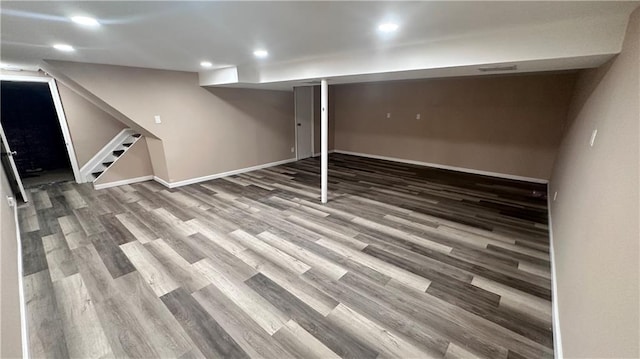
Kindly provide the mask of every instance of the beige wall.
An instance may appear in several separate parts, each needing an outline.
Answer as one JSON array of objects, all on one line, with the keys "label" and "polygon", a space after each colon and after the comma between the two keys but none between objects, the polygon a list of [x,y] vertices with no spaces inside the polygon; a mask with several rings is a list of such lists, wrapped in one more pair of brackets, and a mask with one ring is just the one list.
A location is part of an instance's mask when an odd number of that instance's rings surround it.
[{"label": "beige wall", "polygon": [[153,170],[146,139],[143,137],[135,143],[113,164],[109,167],[108,171],[97,180],[94,184],[102,184],[153,175]]},{"label": "beige wall", "polygon": [[73,143],[76,156],[80,167],[87,163],[95,154],[120,132],[126,127],[125,125],[97,107],[58,81],[58,88],[63,106],[65,115]]},{"label": "beige wall", "polygon": [[[603,357],[617,358],[630,357],[636,358],[640,355],[639,310],[639,249],[639,201],[640,73],[640,10],[635,10],[629,25],[622,53],[613,61],[599,69],[585,72],[579,79],[570,117],[554,168],[550,183],[550,193],[559,192],[551,207],[559,318],[564,355],[568,358]],[[590,147],[589,142],[593,129],[598,130],[594,146]]]},{"label": "beige wall", "polygon": [[[334,86],[335,101],[335,149],[384,156],[541,179],[549,178],[560,138],[562,121],[565,119],[576,74],[538,74],[506,76],[443,79]],[[421,120],[416,120],[416,113],[421,113]],[[391,119],[386,118],[386,113],[391,113]]]},{"label": "beige wall", "polygon": [[153,171],[153,174],[158,177],[165,180],[169,178],[163,143],[161,140],[154,138],[147,137],[146,140]]},{"label": "beige wall", "polygon": [[[321,151],[321,145],[320,141],[321,133],[321,90],[320,86],[314,86],[313,90],[314,100],[314,154],[319,154]],[[329,86],[329,100],[328,127],[329,132],[328,135],[328,150],[330,151],[335,149],[335,106],[334,102],[335,98],[333,86]]]},{"label": "beige wall", "polygon": [[[129,118],[147,128],[151,128],[160,140],[149,144],[150,154],[156,175],[171,182],[194,178],[291,158],[290,148],[295,145],[293,92],[240,89],[204,89],[199,86],[197,74],[193,73],[65,62],[51,62],[50,65]],[[157,172],[162,169],[163,157],[166,164],[166,177]],[[161,115],[162,124],[154,124],[154,115]]]},{"label": "beige wall", "polygon": [[0,276],[0,358],[22,358],[22,342],[20,312],[17,251],[17,229],[15,225],[14,209],[8,205],[7,196],[13,196],[3,167],[0,166]]}]

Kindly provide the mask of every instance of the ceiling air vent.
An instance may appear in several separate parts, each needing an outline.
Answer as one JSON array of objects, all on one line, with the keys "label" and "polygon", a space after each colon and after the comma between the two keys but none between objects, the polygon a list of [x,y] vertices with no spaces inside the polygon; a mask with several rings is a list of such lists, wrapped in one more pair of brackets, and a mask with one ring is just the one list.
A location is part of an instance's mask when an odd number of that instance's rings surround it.
[{"label": "ceiling air vent", "polygon": [[484,72],[493,72],[512,71],[517,70],[517,65],[512,65],[510,66],[504,66],[486,67],[482,67],[478,68],[479,71]]}]

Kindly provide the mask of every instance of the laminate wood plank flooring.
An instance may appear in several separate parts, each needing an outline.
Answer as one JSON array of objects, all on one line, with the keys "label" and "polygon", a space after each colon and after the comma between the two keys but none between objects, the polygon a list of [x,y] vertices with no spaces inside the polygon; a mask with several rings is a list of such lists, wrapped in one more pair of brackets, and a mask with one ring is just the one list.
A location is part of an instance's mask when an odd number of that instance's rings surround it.
[{"label": "laminate wood plank flooring", "polygon": [[319,203],[319,158],[311,159],[172,189],[151,181],[95,191],[89,184],[56,183],[28,189],[31,201],[19,209],[30,351],[34,358],[98,357],[181,358],[553,358],[553,340],[551,322],[551,289],[546,191],[543,185],[462,173],[332,153],[329,163],[329,204]]}]

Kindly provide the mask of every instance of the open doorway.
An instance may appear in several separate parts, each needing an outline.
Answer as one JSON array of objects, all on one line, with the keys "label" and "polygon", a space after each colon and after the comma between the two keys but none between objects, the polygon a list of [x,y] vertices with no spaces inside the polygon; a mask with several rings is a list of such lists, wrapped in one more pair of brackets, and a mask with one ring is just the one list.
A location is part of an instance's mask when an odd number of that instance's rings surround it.
[{"label": "open doorway", "polygon": [[[36,81],[8,81],[3,77],[0,83],[0,107],[1,113],[0,122],[5,135],[8,146],[13,154],[13,158],[20,178],[26,188],[39,186],[43,184],[75,180],[74,164],[75,158],[61,126],[62,122],[60,118],[61,108],[56,102],[53,95],[57,95],[53,79],[43,78]],[[64,124],[66,130],[66,120]]]}]

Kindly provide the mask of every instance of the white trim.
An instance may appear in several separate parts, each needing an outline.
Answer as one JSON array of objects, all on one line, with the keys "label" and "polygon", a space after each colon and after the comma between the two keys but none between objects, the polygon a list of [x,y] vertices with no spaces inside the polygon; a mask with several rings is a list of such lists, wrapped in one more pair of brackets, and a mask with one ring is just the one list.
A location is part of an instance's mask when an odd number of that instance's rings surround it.
[{"label": "white trim", "polygon": [[168,188],[175,188],[171,186],[173,185],[172,184],[159,177],[154,175],[153,180],[159,183]]},{"label": "white trim", "polygon": [[57,84],[53,78],[50,79],[49,85],[58,118],[67,150],[70,162],[74,174],[75,182],[80,183],[81,179],[78,161],[76,155],[65,114],[60,95],[58,91]]},{"label": "white trim", "polygon": [[292,158],[288,159],[244,168],[211,175],[189,179],[175,182],[169,182],[160,178],[155,175],[153,179],[166,187],[170,188],[174,188],[215,179],[248,172],[266,168],[276,166],[293,162],[297,161],[296,158]]},{"label": "white trim", "polygon": [[[122,148],[123,152],[121,155],[115,157],[110,165],[106,168],[96,177],[92,179],[89,176],[89,181],[94,183],[100,179],[109,169],[117,163],[117,161],[124,157],[127,152],[134,147],[137,142],[143,137],[141,136],[136,137],[130,136],[134,138],[133,139],[130,146]],[[129,136],[123,138],[121,143],[112,150],[119,148]],[[102,159],[105,160],[109,159],[115,156],[109,155]],[[90,176],[93,171],[92,169],[90,172]]]},{"label": "white trim", "polygon": [[0,138],[5,151],[6,151],[10,166],[10,170],[18,186],[19,191],[22,198],[24,202],[28,202],[28,198],[25,191],[23,183],[14,160],[12,152],[6,136],[3,129],[2,125],[0,123]]},{"label": "white trim", "polygon": [[549,233],[549,239],[551,270],[552,292],[552,328],[554,347],[554,355],[556,359],[560,359],[564,358],[563,354],[560,325],[558,301],[557,278],[556,271],[554,250],[553,227],[552,222],[551,207],[550,186],[547,184],[548,223]]},{"label": "white trim", "polygon": [[111,182],[100,184],[94,184],[94,189],[99,190],[112,187],[141,182],[152,180],[154,180],[154,176],[152,175],[148,175],[146,176],[138,177]]},{"label": "white trim", "polygon": [[411,160],[392,157],[382,156],[349,151],[335,150],[333,152],[344,154],[370,158],[417,165],[461,172],[481,175],[502,178],[523,181],[543,184],[547,184],[549,180],[544,179],[507,174],[459,167]]},{"label": "white trim", "polygon": [[17,204],[15,198],[11,197],[7,197],[10,207],[13,207],[15,227],[16,231],[17,249],[18,282],[19,288],[20,311],[22,351],[22,358],[29,358],[29,341],[26,314],[26,307],[24,290],[23,277],[22,247]]},{"label": "white trim", "polygon": [[311,86],[311,119],[310,123],[311,129],[311,142],[310,140],[311,146],[311,151],[312,157],[316,157],[314,156],[315,146],[315,136],[314,138],[315,130],[315,86]]},{"label": "white trim", "polygon": [[118,145],[129,136],[136,132],[129,128],[126,128],[122,130],[114,137],[93,156],[80,170],[81,175],[83,180],[82,183],[87,182],[92,182],[93,180],[89,177],[92,171],[97,165],[101,163],[108,154],[112,152],[114,147]]},{"label": "white trim", "polygon": [[297,100],[296,96],[297,96],[295,88],[293,89],[294,99],[294,118],[293,116],[294,124],[294,138],[295,156],[296,160],[299,160],[298,141],[298,124],[297,126],[298,114]]},{"label": "white trim", "polygon": [[[314,157],[318,157],[322,154],[319,152],[317,153],[315,153],[311,156]],[[328,153],[329,154],[336,152],[335,150],[329,150]]]},{"label": "white trim", "polygon": [[0,80],[4,81],[21,82],[36,82],[47,83],[53,78],[46,76],[38,76],[20,75],[16,75],[0,74]]},{"label": "white trim", "polygon": [[0,81],[27,82],[33,82],[48,83],[50,91],[58,119],[65,143],[69,159],[74,175],[75,180],[78,184],[83,182],[81,176],[78,162],[72,140],[69,130],[61,99],[57,87],[57,85],[54,78],[46,76],[4,75],[6,74],[0,74]]}]

